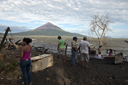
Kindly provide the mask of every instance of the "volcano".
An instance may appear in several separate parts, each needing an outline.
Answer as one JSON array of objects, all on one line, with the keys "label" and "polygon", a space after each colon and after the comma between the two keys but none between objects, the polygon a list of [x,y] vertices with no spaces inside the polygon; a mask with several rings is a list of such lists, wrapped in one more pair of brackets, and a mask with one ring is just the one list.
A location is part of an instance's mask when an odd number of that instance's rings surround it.
[{"label": "volcano", "polygon": [[15,33],[15,35],[38,35],[51,36],[60,36],[58,35],[63,36],[83,36],[83,35],[75,33],[72,33],[65,31],[59,27],[49,22],[33,30],[27,31],[28,32]]},{"label": "volcano", "polygon": [[56,26],[53,24],[49,22],[45,24],[44,25],[39,27],[36,29],[34,30],[49,30],[60,29],[58,30],[62,29],[58,27],[59,26]]}]

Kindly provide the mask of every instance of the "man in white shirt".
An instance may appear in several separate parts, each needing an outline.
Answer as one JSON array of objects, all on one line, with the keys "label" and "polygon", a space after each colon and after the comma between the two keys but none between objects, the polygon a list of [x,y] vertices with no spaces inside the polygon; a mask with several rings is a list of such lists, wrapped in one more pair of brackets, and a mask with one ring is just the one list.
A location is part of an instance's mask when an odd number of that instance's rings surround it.
[{"label": "man in white shirt", "polygon": [[86,37],[85,37],[82,39],[84,40],[79,43],[79,48],[81,55],[81,67],[84,67],[83,62],[85,59],[86,61],[86,67],[85,68],[89,67],[88,66],[89,58],[90,50],[90,46],[89,42],[88,42]]}]

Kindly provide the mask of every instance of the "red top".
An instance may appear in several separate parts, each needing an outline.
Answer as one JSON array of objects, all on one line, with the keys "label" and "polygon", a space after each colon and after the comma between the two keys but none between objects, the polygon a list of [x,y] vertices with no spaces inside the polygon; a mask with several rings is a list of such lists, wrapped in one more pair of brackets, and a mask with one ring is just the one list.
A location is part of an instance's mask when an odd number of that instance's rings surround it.
[{"label": "red top", "polygon": [[[25,60],[30,59],[30,57],[31,51],[28,52],[24,52],[23,57],[22,56],[21,60]],[[27,48],[25,46],[26,50],[27,51]]]},{"label": "red top", "polygon": [[110,58],[112,55],[112,53],[109,53]]}]

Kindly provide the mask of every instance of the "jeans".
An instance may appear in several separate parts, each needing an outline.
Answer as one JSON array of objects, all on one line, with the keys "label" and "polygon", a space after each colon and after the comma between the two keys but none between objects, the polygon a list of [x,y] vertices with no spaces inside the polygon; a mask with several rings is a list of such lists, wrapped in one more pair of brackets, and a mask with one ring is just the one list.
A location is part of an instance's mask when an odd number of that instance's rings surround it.
[{"label": "jeans", "polygon": [[[24,85],[28,85],[28,81],[29,83],[31,83],[31,75],[30,70],[31,64],[31,60],[22,60],[21,59],[20,64],[22,70],[24,82]],[[28,80],[27,82],[27,78]]]},{"label": "jeans", "polygon": [[72,50],[72,65],[75,65],[75,58],[77,53],[78,52],[73,49]]}]

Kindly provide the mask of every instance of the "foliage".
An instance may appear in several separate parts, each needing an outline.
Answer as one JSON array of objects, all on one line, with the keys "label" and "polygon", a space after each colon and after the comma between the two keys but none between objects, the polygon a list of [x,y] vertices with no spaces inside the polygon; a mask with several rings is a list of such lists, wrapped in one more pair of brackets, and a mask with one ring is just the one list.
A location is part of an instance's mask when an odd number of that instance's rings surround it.
[{"label": "foliage", "polygon": [[0,61],[0,71],[4,70],[6,73],[4,74],[7,74],[9,72],[13,72],[15,70],[18,63],[19,62],[15,59],[10,63],[6,64],[6,62],[2,61]]}]

